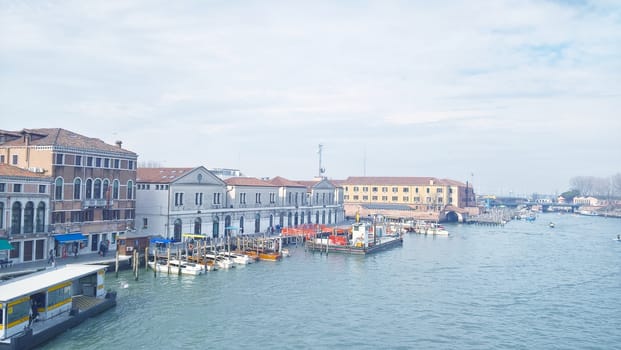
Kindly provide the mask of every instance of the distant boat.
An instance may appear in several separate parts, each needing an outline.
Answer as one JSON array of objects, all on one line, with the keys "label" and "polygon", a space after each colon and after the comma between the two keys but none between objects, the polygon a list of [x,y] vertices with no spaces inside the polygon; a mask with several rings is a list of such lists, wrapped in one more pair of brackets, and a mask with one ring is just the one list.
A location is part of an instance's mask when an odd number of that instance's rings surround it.
[{"label": "distant boat", "polygon": [[549,225],[550,228],[554,228],[555,226],[556,225],[552,222],[550,222]]},{"label": "distant boat", "polygon": [[165,259],[161,259],[157,261],[149,261],[148,264],[150,268],[159,272],[166,272],[172,274],[178,273],[190,275],[199,275],[203,273],[203,267],[195,263],[182,260],[175,259],[171,259],[167,262]]}]

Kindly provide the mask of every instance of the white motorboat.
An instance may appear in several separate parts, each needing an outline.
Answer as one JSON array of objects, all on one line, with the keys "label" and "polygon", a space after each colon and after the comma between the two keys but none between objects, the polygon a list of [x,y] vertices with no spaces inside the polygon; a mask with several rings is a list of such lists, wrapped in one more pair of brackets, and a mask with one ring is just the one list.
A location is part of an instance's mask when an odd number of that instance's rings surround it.
[{"label": "white motorboat", "polygon": [[204,268],[202,265],[182,260],[175,259],[171,259],[167,261],[166,259],[161,259],[156,262],[154,261],[149,261],[148,263],[149,267],[159,272],[164,272],[174,274],[178,274],[180,269],[181,274],[194,275],[199,275],[204,272]]},{"label": "white motorboat", "polygon": [[214,261],[214,262],[218,267],[219,268],[224,269],[228,269],[234,267],[234,263],[235,264],[231,258],[219,255],[217,253],[213,252],[208,252],[203,255],[204,258],[210,260]]},{"label": "white motorboat", "polygon": [[241,265],[245,265],[251,263],[251,259],[248,255],[232,252],[220,252],[219,251],[218,256],[223,256],[223,257],[231,259],[234,263]]}]

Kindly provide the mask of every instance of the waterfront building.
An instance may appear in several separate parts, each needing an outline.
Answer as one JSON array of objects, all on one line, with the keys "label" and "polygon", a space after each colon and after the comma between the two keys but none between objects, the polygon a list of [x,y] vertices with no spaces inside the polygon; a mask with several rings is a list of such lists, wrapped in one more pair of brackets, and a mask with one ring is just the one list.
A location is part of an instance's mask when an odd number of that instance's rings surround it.
[{"label": "waterfront building", "polygon": [[52,185],[52,178],[40,172],[34,172],[0,162],[0,237],[9,242],[12,247],[7,256],[2,256],[1,258],[17,263],[45,260],[47,256],[49,242],[47,230],[50,214],[50,197],[49,192]]},{"label": "waterfront building", "polygon": [[226,198],[226,185],[223,180],[202,166],[192,168],[137,168],[136,217],[137,223],[136,230],[139,235],[161,236],[169,239],[181,240],[183,234],[208,235],[216,237],[223,233],[224,226],[220,223],[228,205]]},{"label": "waterfront building", "polygon": [[[0,163],[5,163],[50,177],[52,181],[49,191],[50,199],[49,224],[38,233],[47,233],[50,238],[48,245],[53,247],[57,257],[64,257],[71,254],[96,253],[99,249],[100,242],[110,242],[109,250],[115,249],[116,235],[133,228],[135,211],[135,187],[137,154],[122,148],[122,143],[118,140],[115,145],[110,145],[99,139],[87,137],[61,128],[44,128],[40,129],[24,129],[20,131],[0,131]],[[8,228],[8,232],[16,231],[16,228]],[[20,233],[24,234],[24,227],[20,227]]]},{"label": "waterfront building", "polygon": [[475,200],[474,189],[467,183],[446,179],[440,179],[433,177],[348,177],[347,179],[338,181],[339,186],[343,187],[345,212],[348,217],[360,216],[365,217],[380,214],[391,219],[415,219],[445,221],[463,221],[466,216],[478,213]]},{"label": "waterfront building", "polygon": [[203,166],[193,168],[138,168],[137,173],[137,207],[136,212],[137,234],[141,235],[148,234],[182,241],[183,234],[202,235],[212,237],[236,236],[241,234],[276,233],[282,228],[307,223],[331,224],[343,220],[344,216],[341,202],[337,200],[336,187],[326,180],[318,181],[294,181],[279,177],[268,179],[239,176],[229,177],[223,180]]}]

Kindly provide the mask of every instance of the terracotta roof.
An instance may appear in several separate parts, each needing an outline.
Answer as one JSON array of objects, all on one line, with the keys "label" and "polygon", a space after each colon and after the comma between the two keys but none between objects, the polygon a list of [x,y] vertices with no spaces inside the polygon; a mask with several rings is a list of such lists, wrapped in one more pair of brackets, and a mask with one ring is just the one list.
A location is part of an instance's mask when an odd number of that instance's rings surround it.
[{"label": "terracotta roof", "polygon": [[175,181],[179,178],[185,175],[195,168],[137,168],[137,176],[136,181],[140,183],[171,183]]},{"label": "terracotta roof", "polygon": [[7,131],[0,132],[7,139],[0,146],[24,146],[27,144],[26,135],[30,135],[29,145],[40,146],[58,146],[82,149],[106,151],[136,156],[136,153],[127,150],[115,145],[108,144],[99,139],[84,136],[61,128],[42,128],[38,129],[24,129],[20,131]]},{"label": "terracotta roof", "polygon": [[433,181],[433,185],[441,185],[464,186],[466,185],[462,183],[454,180],[439,179],[434,177],[349,177],[345,180],[342,180],[341,185],[381,185],[422,186],[430,185],[430,181]]},{"label": "terracotta roof", "polygon": [[224,180],[227,185],[236,186],[251,186],[272,187],[277,187],[269,182],[261,179],[250,177],[232,177]]},{"label": "terracotta roof", "polygon": [[273,178],[272,179],[268,181],[273,185],[280,187],[305,187],[305,185],[301,184],[301,183],[286,179],[282,177],[278,176]]},{"label": "terracotta roof", "polygon": [[40,179],[51,179],[51,177],[46,175],[42,173],[37,173],[11,165],[2,163],[0,166],[0,176],[17,177],[26,177]]}]

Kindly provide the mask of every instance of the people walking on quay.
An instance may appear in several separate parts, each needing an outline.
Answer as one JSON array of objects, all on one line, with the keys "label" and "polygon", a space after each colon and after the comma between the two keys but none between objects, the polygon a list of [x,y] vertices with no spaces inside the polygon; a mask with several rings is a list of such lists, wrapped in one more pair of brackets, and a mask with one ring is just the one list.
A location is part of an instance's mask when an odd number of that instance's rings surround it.
[{"label": "people walking on quay", "polygon": [[54,249],[50,249],[49,253],[48,264],[54,265],[55,261],[55,251]]}]

